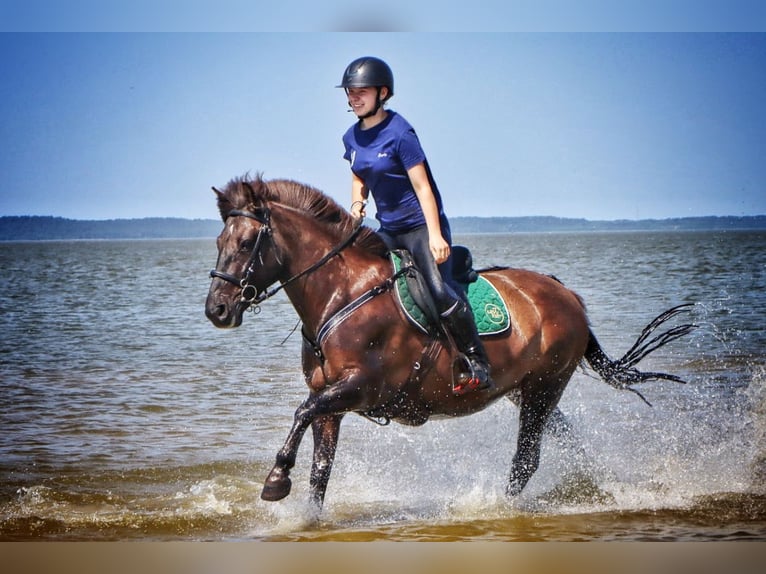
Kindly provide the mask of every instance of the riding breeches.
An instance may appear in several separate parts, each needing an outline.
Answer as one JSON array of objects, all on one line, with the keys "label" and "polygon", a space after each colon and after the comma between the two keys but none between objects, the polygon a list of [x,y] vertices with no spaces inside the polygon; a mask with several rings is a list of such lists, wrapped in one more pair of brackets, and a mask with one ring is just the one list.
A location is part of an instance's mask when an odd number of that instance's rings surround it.
[{"label": "riding breeches", "polygon": [[[409,231],[393,233],[380,229],[378,233],[390,249],[406,249],[412,254],[414,261],[429,287],[439,313],[443,315],[455,307],[456,302],[465,300],[461,290],[454,282],[452,275],[452,260],[451,256],[444,262],[437,265],[430,250],[427,226],[423,225]],[[447,224],[442,221],[442,234],[451,246],[451,235]]]}]

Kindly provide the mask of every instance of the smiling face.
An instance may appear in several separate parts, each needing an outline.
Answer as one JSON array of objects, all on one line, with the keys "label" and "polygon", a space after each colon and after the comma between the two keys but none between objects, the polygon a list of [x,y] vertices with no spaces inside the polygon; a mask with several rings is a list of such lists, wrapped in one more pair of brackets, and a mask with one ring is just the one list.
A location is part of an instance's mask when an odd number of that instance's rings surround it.
[{"label": "smiling face", "polygon": [[378,106],[378,98],[380,97],[382,103],[387,98],[388,92],[388,88],[384,86],[380,88],[370,86],[366,87],[353,87],[347,89],[348,102],[351,108],[357,117],[363,118],[382,110],[381,106],[376,110]]}]

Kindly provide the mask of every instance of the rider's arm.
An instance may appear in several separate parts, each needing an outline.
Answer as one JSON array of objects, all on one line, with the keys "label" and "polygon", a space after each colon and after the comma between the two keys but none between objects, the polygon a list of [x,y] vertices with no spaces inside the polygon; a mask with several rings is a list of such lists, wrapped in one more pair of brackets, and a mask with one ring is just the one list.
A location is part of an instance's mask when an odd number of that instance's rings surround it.
[{"label": "rider's arm", "polygon": [[356,218],[364,217],[366,201],[369,195],[369,190],[365,185],[363,180],[352,171],[352,195],[351,214]]},{"label": "rider's arm", "polygon": [[438,209],[435,197],[431,188],[424,163],[420,163],[407,170],[409,178],[424,214],[429,235],[429,246],[432,254],[437,264],[444,262],[448,258],[450,251],[449,245],[442,235]]}]

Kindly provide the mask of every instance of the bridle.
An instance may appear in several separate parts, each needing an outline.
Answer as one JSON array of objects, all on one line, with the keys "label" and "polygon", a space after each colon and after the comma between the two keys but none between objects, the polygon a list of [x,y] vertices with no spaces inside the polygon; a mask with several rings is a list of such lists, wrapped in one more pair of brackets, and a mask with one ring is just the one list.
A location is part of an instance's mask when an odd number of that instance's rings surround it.
[{"label": "bridle", "polygon": [[228,213],[226,218],[238,216],[245,217],[259,222],[261,225],[249,258],[244,274],[241,278],[214,269],[210,271],[210,277],[221,279],[242,289],[241,302],[250,305],[259,303],[269,297],[264,297],[264,292],[259,293],[257,288],[252,283],[256,270],[256,262],[263,264],[261,249],[265,237],[270,237],[272,233],[270,211],[265,208],[259,212],[241,210],[233,210]]},{"label": "bridle", "polygon": [[[236,216],[245,217],[256,221],[261,224],[243,276],[239,278],[231,274],[225,273],[214,269],[210,271],[210,277],[221,279],[240,288],[241,292],[240,302],[247,306],[259,304],[277,293],[296,280],[317,270],[335,256],[352,243],[362,228],[363,218],[359,219],[351,233],[338,245],[316,262],[273,288],[260,291],[252,282],[256,273],[257,263],[263,264],[263,256],[261,250],[266,237],[272,237],[271,213],[268,208],[262,208],[256,212],[236,209],[229,212],[225,219]],[[279,262],[278,252],[276,256]]]}]

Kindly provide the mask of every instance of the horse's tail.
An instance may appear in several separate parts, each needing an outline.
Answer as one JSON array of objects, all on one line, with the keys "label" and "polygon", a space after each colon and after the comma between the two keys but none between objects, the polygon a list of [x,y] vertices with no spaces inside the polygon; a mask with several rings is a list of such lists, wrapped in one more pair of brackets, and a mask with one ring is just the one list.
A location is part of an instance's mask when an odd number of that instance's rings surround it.
[{"label": "horse's tail", "polygon": [[658,372],[642,372],[633,367],[648,355],[663,346],[687,334],[697,327],[691,323],[671,328],[659,334],[653,336],[654,332],[670,319],[683,312],[688,311],[694,304],[682,304],[667,310],[658,316],[645,327],[636,341],[623,357],[614,361],[609,358],[601,347],[591,329],[588,342],[584,357],[589,365],[595,370],[606,383],[618,389],[630,391],[638,395],[646,404],[651,405],[633,385],[651,380],[666,380],[682,383],[687,382],[675,375]]}]

